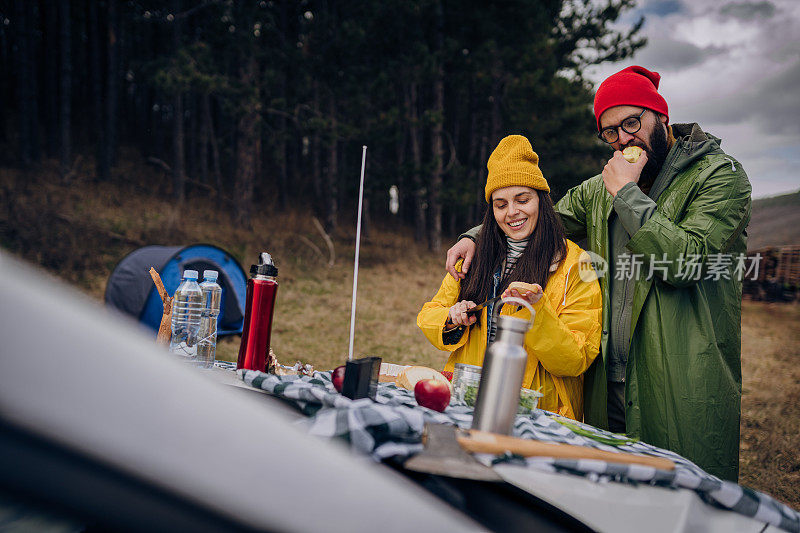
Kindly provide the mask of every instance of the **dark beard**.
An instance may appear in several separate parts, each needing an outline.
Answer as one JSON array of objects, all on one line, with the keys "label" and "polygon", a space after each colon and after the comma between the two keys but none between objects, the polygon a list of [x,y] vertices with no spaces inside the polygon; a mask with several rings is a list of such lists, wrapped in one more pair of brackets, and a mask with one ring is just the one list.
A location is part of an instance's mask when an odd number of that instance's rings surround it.
[{"label": "dark beard", "polygon": [[649,190],[658,175],[664,163],[669,150],[669,146],[666,132],[666,128],[662,123],[658,122],[649,139],[650,149],[643,147],[646,151],[648,160],[642,170],[639,181],[639,186],[644,190]]}]

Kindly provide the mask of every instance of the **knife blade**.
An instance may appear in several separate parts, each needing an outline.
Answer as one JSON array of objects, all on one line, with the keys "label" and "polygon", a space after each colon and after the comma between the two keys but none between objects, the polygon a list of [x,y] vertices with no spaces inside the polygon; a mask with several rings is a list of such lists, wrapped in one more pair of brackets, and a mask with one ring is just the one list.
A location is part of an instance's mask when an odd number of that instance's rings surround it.
[{"label": "knife blade", "polygon": [[493,304],[500,300],[503,294],[500,295],[485,301],[466,311],[466,314],[470,315],[471,314],[476,314],[480,312],[483,308]]}]

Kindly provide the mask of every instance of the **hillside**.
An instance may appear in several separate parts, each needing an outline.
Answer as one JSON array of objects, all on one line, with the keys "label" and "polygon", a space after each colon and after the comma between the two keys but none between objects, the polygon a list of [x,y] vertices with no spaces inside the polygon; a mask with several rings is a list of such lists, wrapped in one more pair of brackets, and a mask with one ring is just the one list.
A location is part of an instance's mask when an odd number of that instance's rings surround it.
[{"label": "hillside", "polygon": [[751,221],[747,229],[748,233],[748,250],[757,250],[767,247],[800,244],[800,191],[797,192],[763,199],[753,200]]}]

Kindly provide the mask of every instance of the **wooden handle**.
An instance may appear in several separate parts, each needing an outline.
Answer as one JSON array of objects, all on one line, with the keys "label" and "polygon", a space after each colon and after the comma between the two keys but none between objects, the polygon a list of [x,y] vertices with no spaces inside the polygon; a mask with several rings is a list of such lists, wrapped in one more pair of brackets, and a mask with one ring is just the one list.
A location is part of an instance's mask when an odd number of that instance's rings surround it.
[{"label": "wooden handle", "polygon": [[151,277],[157,289],[162,300],[162,303],[166,304],[171,301],[170,297],[166,290],[164,286],[161,278],[158,272],[152,267],[151,267],[149,271]]},{"label": "wooden handle", "polygon": [[523,439],[480,431],[470,430],[468,435],[457,435],[458,442],[464,449],[473,453],[487,453],[498,454],[509,452],[527,457],[536,456],[572,459],[595,459],[613,463],[637,464],[652,467],[663,470],[673,470],[675,466],[674,462],[666,458],[639,455],[623,452],[613,452],[573,445],[558,443],[547,443],[539,441]]},{"label": "wooden handle", "polygon": [[161,278],[157,271],[152,266],[149,272],[162,300],[163,308],[162,316],[156,340],[158,344],[166,345],[170,345],[171,335],[171,320],[173,299],[168,294],[164,286]]}]

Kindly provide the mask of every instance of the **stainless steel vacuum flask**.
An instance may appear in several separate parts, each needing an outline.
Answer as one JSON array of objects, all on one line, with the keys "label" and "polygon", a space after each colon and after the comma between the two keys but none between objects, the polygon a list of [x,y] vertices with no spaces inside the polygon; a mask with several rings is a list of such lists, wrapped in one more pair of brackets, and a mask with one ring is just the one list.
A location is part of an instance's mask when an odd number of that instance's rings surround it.
[{"label": "stainless steel vacuum flask", "polygon": [[[498,323],[495,340],[487,349],[485,354],[472,425],[472,429],[506,435],[511,433],[518,408],[521,388],[527,362],[527,353],[523,347],[525,335],[533,324],[535,312],[528,302],[518,298],[505,298],[494,307],[493,318]],[[530,321],[510,316],[499,316],[499,309],[505,303],[513,303],[527,307],[531,313]]]}]

